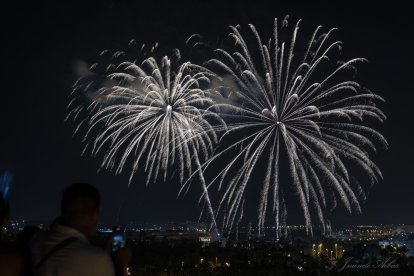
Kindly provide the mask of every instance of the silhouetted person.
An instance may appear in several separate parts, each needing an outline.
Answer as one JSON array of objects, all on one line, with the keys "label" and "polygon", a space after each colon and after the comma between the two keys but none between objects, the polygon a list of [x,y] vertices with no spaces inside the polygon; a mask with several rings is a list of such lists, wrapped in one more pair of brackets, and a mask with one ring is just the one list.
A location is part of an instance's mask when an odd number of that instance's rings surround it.
[{"label": "silhouetted person", "polygon": [[[23,255],[20,249],[16,244],[9,243],[3,242],[0,238],[0,276],[18,276],[22,275],[23,269]],[[8,224],[9,216],[9,206],[5,201],[1,192],[0,193],[0,235],[3,228]]]},{"label": "silhouetted person", "polygon": [[127,250],[121,250],[115,258],[115,266],[108,253],[101,249],[90,244],[89,239],[95,234],[98,221],[98,216],[100,204],[100,196],[98,190],[89,184],[77,183],[67,187],[63,194],[61,204],[61,216],[50,231],[40,233],[36,235],[31,244],[31,249],[33,258],[34,274],[44,276],[75,276],[79,275],[98,276],[114,276],[117,270],[117,275],[121,275],[125,273],[125,267],[130,257]]}]

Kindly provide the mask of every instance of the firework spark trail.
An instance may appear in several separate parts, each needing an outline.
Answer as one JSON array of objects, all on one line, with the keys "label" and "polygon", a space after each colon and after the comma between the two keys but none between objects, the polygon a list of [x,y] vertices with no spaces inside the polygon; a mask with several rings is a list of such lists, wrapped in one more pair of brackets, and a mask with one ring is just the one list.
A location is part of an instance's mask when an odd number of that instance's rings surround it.
[{"label": "firework spark trail", "polygon": [[[294,188],[304,214],[306,229],[312,233],[311,207],[315,209],[319,221],[324,230],[327,223],[324,211],[328,206],[326,193],[333,191],[340,199],[349,212],[361,212],[357,195],[364,194],[360,184],[351,180],[347,166],[348,162],[355,164],[365,172],[373,183],[377,182],[382,173],[370,159],[368,150],[375,151],[374,140],[386,148],[388,143],[380,133],[362,124],[364,118],[372,118],[382,122],[386,117],[374,102],[385,101],[381,97],[363,89],[354,81],[337,81],[340,75],[356,63],[365,61],[361,58],[351,59],[325,73],[320,69],[330,65],[328,55],[340,50],[340,41],[329,42],[333,29],[320,36],[321,25],[315,30],[306,46],[303,56],[296,51],[300,19],[295,26],[290,43],[280,41],[280,28],[275,18],[273,36],[267,45],[262,43],[261,37],[253,25],[248,25],[253,36],[254,43],[250,43],[241,34],[238,27],[231,27],[230,37],[234,39],[237,50],[229,51],[222,49],[215,50],[218,57],[208,61],[206,66],[215,71],[233,78],[237,85],[233,90],[236,100],[232,102],[217,103],[216,107],[226,111],[222,113],[223,118],[233,118],[223,137],[232,137],[232,133],[244,131],[244,137],[216,154],[203,164],[203,172],[218,159],[233,150],[237,152],[235,156],[208,185],[209,187],[216,183],[223,194],[215,216],[222,210],[224,218],[223,229],[231,231],[233,224],[241,219],[244,194],[252,173],[260,160],[267,162],[267,171],[264,178],[258,210],[259,216],[258,222],[260,231],[263,229],[268,208],[268,201],[273,198],[272,210],[278,237],[286,223],[286,188],[280,182],[280,165],[283,161],[288,165]],[[288,23],[284,20],[282,28]]]},{"label": "firework spark trail", "polygon": [[[121,173],[128,165],[128,160],[133,160],[129,183],[142,165],[147,173],[147,185],[152,181],[156,181],[161,173],[165,182],[169,167],[177,163],[179,169],[179,176],[181,183],[196,169],[201,168],[201,163],[206,161],[218,140],[217,132],[224,127],[222,119],[211,108],[213,101],[206,95],[210,92],[200,86],[209,83],[212,73],[204,68],[187,62],[180,64],[176,70],[172,69],[171,60],[165,56],[159,65],[153,57],[145,59],[140,66],[133,62],[125,61],[116,66],[108,66],[104,72],[113,71],[106,74],[102,85],[92,97],[92,102],[86,106],[84,102],[77,106],[75,99],[70,102],[68,108],[70,112],[68,117],[76,120],[80,113],[86,111],[90,116],[80,122],[77,131],[85,124],[88,129],[84,140],[86,144],[85,151],[89,148],[94,156],[106,149],[101,167],[112,170],[117,174]],[[214,214],[204,177],[200,170],[196,170],[202,187],[202,194],[212,227],[217,230]],[[79,81],[74,86],[74,97],[78,93],[84,93],[91,89],[94,93],[91,83]],[[118,58],[123,54],[117,51],[112,58]],[[93,131],[98,130],[98,135]]]}]

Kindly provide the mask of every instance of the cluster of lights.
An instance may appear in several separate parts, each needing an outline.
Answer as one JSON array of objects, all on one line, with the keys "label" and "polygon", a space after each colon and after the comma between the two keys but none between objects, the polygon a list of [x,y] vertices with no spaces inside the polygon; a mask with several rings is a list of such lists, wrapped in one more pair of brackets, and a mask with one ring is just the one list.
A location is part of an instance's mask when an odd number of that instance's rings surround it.
[{"label": "cluster of lights", "polygon": [[[202,263],[207,263],[207,262],[203,257],[201,258],[200,259],[200,265],[204,264]],[[224,262],[224,266],[229,267],[232,265],[228,262]],[[215,265],[217,266],[219,264],[218,261],[218,257],[215,257]],[[184,265],[184,261],[182,261],[181,264],[182,268]],[[249,259],[248,264],[250,264],[250,260]],[[197,263],[195,266],[196,267],[198,267]]]},{"label": "cluster of lights", "polygon": [[321,242],[316,248],[316,244],[313,244],[312,247],[312,256],[315,257],[319,257],[322,255],[324,255],[336,260],[341,258],[343,254],[346,251],[343,249],[341,250],[339,245],[336,242],[333,249],[331,250],[330,250],[327,248],[323,249],[323,245]]}]

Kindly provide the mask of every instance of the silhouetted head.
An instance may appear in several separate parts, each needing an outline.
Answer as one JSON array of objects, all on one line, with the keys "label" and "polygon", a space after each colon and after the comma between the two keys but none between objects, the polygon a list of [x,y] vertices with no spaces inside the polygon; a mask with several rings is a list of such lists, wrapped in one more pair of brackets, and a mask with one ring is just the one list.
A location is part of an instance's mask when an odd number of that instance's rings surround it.
[{"label": "silhouetted head", "polygon": [[90,237],[95,233],[97,224],[100,204],[100,195],[98,190],[94,186],[83,183],[75,183],[66,188],[63,194],[61,204],[61,216],[63,224],[72,227],[76,229],[88,237]]}]

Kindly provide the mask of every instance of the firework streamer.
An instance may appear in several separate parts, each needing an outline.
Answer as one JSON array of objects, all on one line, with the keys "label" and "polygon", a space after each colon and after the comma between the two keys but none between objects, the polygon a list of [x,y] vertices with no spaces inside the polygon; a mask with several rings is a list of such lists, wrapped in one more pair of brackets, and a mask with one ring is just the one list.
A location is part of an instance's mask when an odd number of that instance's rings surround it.
[{"label": "firework streamer", "polygon": [[0,175],[0,188],[1,196],[2,196],[4,200],[8,201],[10,197],[10,192],[11,186],[13,182],[13,175],[10,171],[6,171],[2,174],[4,175]]}]

